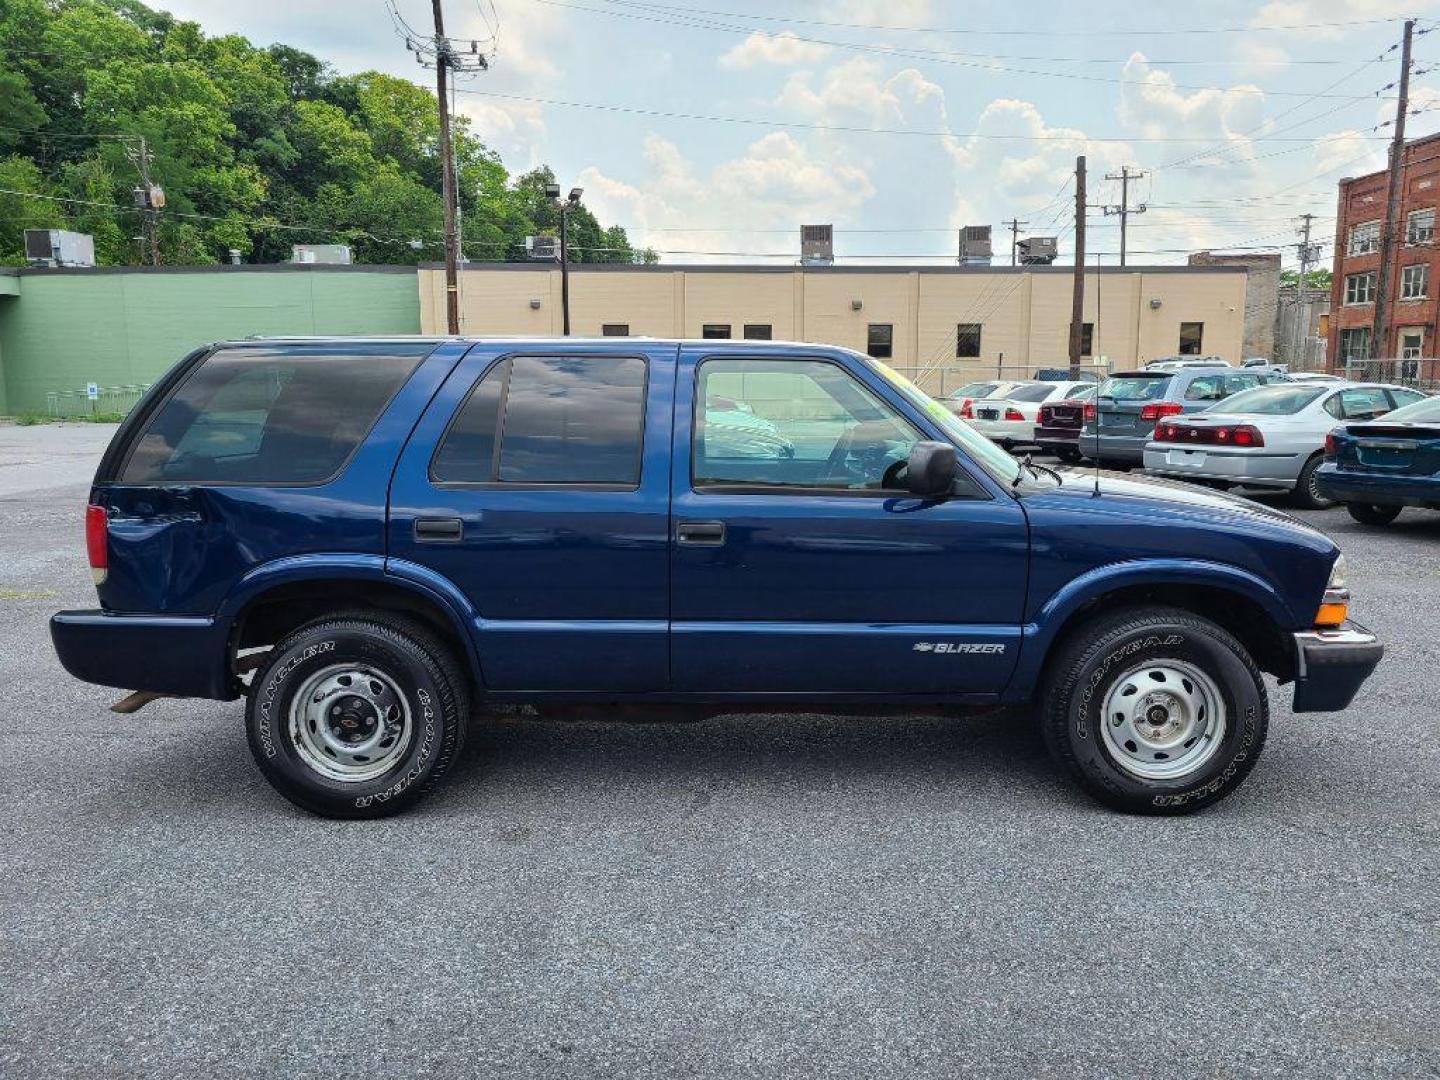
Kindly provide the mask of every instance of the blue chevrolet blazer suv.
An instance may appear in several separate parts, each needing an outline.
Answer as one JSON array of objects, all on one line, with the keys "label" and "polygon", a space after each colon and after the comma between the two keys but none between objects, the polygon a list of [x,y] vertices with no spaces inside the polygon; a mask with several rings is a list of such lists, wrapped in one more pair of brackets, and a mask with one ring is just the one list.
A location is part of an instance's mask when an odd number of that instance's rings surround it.
[{"label": "blue chevrolet blazer suv", "polygon": [[130,711],[159,695],[244,701],[248,741],[260,771],[286,799],[320,815],[369,819],[407,808],[435,786],[459,753],[476,704],[504,703],[679,718],[741,710],[940,711],[1031,705],[1058,765],[1099,801],[1124,811],[1175,815],[1213,804],[1239,785],[1260,756],[1270,716],[1264,672],[1293,687],[1295,713],[1345,709],[1382,656],[1376,637],[1348,621],[1344,559],[1330,539],[1284,514],[1225,495],[1162,481],[1026,464],[1001,451],[884,364],[842,348],[755,341],[380,339],[250,339],[214,344],[187,356],[157,383],[123,423],[99,465],[86,512],[86,541],[100,607],[55,614],[50,628],[59,659],[76,678],[133,692],[115,708]]}]

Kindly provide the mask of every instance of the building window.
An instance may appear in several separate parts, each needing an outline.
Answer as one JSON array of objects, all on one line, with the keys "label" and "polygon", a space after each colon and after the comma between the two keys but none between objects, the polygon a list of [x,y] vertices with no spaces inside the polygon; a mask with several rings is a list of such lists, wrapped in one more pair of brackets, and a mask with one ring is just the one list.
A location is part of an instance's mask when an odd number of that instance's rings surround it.
[{"label": "building window", "polygon": [[750,340],[772,340],[772,324],[745,324],[743,328],[743,338]]},{"label": "building window", "polygon": [[1414,359],[1423,356],[1423,328],[1401,329],[1400,336],[1400,358],[1404,360]]},{"label": "building window", "polygon": [[1370,303],[1374,301],[1376,288],[1376,272],[1372,271],[1367,273],[1348,275],[1345,279],[1344,304],[1357,304]]},{"label": "building window", "polygon": [[702,338],[707,339],[729,339],[731,336],[731,328],[730,324],[704,324],[702,328]]},{"label": "building window", "polygon": [[1180,355],[1201,355],[1203,342],[1203,322],[1181,322],[1180,327],[1178,351]]},{"label": "building window", "polygon": [[1352,360],[1364,360],[1369,358],[1370,327],[1342,329],[1339,336],[1338,360],[1343,363]]},{"label": "building window", "polygon": [[869,356],[879,359],[887,359],[893,356],[893,324],[869,324],[867,335],[867,352]]},{"label": "building window", "polygon": [[1094,324],[1091,322],[1083,322],[1081,328],[1081,333],[1080,356],[1089,357],[1093,356],[1093,346]]},{"label": "building window", "polygon": [[957,324],[956,357],[964,359],[979,358],[981,354],[981,338],[982,324]]},{"label": "building window", "polygon": [[1412,300],[1423,299],[1427,297],[1428,278],[1428,264],[1417,264],[1402,267],[1400,286],[1400,300]]},{"label": "building window", "polygon": [[1347,255],[1352,256],[1366,255],[1378,251],[1380,236],[1380,221],[1372,221],[1352,226],[1349,230],[1347,248]]},{"label": "building window", "polygon": [[1406,230],[1406,245],[1420,245],[1429,244],[1433,241],[1436,210],[1432,208],[1413,211],[1407,215]]},{"label": "building window", "polygon": [[629,324],[602,324],[602,336],[609,337],[626,337],[630,336],[630,331]]}]

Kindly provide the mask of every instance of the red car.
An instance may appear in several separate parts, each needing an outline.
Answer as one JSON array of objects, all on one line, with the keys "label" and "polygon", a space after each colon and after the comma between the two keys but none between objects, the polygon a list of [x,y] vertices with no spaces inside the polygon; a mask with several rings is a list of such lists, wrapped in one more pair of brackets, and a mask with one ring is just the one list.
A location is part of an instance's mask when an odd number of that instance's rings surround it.
[{"label": "red car", "polygon": [[1093,399],[1095,391],[1091,390],[1071,398],[1041,405],[1038,416],[1034,441],[1043,452],[1052,453],[1065,462],[1078,462],[1083,457],[1078,447],[1079,437],[1083,424],[1085,403]]}]

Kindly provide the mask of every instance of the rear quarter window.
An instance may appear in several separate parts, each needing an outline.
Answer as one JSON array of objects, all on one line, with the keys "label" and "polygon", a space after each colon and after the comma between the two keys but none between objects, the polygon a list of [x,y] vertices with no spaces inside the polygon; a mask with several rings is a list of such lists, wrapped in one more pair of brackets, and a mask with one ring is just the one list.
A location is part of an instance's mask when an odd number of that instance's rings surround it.
[{"label": "rear quarter window", "polygon": [[369,432],[388,403],[434,345],[428,342],[396,344],[239,347],[218,350],[202,361],[161,405],[139,433],[118,478],[124,484],[316,484],[334,477]]}]

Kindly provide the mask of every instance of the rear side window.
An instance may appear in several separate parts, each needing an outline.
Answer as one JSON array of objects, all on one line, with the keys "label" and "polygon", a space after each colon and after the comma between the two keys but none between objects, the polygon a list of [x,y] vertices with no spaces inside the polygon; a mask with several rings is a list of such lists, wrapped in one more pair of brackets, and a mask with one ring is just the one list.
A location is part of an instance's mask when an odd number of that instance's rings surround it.
[{"label": "rear side window", "polygon": [[642,358],[590,356],[586,357],[517,357],[500,361],[481,378],[451,424],[431,463],[430,478],[439,483],[598,484],[635,487],[639,481],[645,394],[646,366]]},{"label": "rear side window", "polygon": [[220,349],[202,362],[166,400],[139,435],[119,480],[131,484],[314,484],[334,477],[367,434],[391,399],[434,345],[426,341],[410,344],[285,346]]}]

